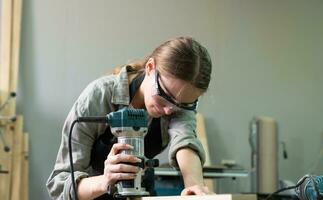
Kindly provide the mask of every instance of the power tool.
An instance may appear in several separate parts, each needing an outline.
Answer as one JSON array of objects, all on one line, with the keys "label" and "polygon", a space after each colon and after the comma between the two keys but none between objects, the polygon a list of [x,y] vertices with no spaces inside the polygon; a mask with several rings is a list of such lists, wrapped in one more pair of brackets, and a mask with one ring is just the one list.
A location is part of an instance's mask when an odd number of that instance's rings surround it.
[{"label": "power tool", "polygon": [[296,185],[283,188],[282,188],[267,196],[265,200],[269,200],[273,198],[274,196],[279,194],[281,192],[288,190],[295,189],[296,194],[299,200],[323,200],[323,175],[309,175],[309,174],[304,176],[300,179]]},{"label": "power tool", "polygon": [[299,186],[295,188],[296,193],[300,200],[323,200],[323,175],[319,176],[311,175],[306,175],[302,177],[298,183]]},{"label": "power tool", "polygon": [[[135,148],[128,150],[124,150],[120,152],[122,154],[133,155],[141,159],[141,162],[136,165],[140,167],[140,170],[136,173],[136,178],[133,180],[122,180],[117,183],[117,192],[113,195],[125,197],[138,196],[146,196],[150,194],[141,186],[142,182],[143,169],[146,167],[150,168],[155,167],[159,164],[157,159],[153,159],[149,160],[145,158],[144,153],[144,138],[147,133],[148,129],[148,115],[144,109],[140,109],[126,108],[126,107],[122,109],[115,112],[112,112],[105,116],[101,117],[92,116],[86,117],[79,117],[73,122],[70,130],[69,141],[69,149],[72,180],[74,179],[74,172],[72,159],[71,146],[71,135],[73,127],[77,122],[98,123],[105,123],[109,125],[111,129],[112,134],[116,136],[119,143],[124,143],[129,144]],[[75,188],[75,182],[73,180],[73,187]],[[132,165],[132,163],[126,163]],[[74,190],[76,195],[76,190]]]},{"label": "power tool", "polygon": [[109,123],[111,130],[112,134],[116,136],[118,140],[118,143],[124,143],[129,144],[134,147],[134,149],[121,151],[121,154],[132,155],[136,156],[143,161],[137,165],[141,168],[140,169],[136,176],[135,180],[126,180],[118,182],[117,187],[118,191],[118,195],[123,196],[145,196],[150,194],[141,187],[143,171],[144,166],[145,168],[144,143],[144,138],[148,130],[147,126],[148,122],[148,117],[146,112],[142,109],[123,109],[116,112],[111,113],[109,119],[110,123]]}]

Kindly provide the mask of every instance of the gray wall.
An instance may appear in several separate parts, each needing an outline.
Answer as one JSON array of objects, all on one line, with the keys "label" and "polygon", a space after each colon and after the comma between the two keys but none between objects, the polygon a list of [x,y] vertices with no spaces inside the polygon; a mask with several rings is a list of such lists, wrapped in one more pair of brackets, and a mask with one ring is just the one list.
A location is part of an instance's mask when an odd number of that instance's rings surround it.
[{"label": "gray wall", "polygon": [[[280,139],[286,141],[289,155],[289,160],[280,160],[279,166],[280,178],[294,181],[309,171],[318,156],[323,140],[323,96],[321,86],[323,82],[323,28],[322,24],[323,14],[323,0],[304,1],[286,0],[285,1],[231,0],[168,0],[158,1],[142,0],[138,1],[126,0],[76,0],[64,1],[35,0],[24,2],[23,14],[22,43],[18,97],[18,112],[23,114],[25,118],[24,129],[30,133],[30,199],[48,199],[45,183],[52,169],[60,142],[62,125],[69,110],[81,91],[89,82],[107,72],[115,66],[146,55],[161,42],[169,38],[182,35],[192,35],[208,48],[214,63],[213,79],[209,91],[201,99],[199,111],[205,115],[207,131],[214,165],[224,159],[233,159],[246,168],[250,168],[250,150],[248,142],[248,124],[254,115],[265,115],[273,117],[279,122]],[[232,183],[222,190],[228,192],[248,191],[248,180],[244,179],[232,190]],[[319,161],[317,167],[311,171],[322,174],[323,163]]]}]

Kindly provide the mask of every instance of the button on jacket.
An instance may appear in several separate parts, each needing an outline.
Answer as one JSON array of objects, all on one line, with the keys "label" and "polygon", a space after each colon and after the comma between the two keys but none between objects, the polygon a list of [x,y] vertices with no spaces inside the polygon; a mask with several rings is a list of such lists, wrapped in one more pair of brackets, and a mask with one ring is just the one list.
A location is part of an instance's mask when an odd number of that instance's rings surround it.
[{"label": "button on jacket", "polygon": [[[83,91],[71,109],[63,126],[61,142],[54,168],[46,183],[51,198],[56,199],[75,199],[71,180],[68,150],[68,136],[72,122],[78,117],[83,116],[104,116],[111,112],[116,111],[124,107],[129,106],[130,99],[129,92],[129,85],[127,67],[123,67],[118,75],[109,75],[98,79],[89,84]],[[174,167],[178,168],[176,157],[176,153],[179,149],[186,148],[191,148],[198,154],[203,165],[205,158],[205,154],[202,146],[195,133],[196,125],[195,111],[185,111],[183,110],[168,116],[162,116],[160,120],[161,126],[162,142],[162,146],[170,145],[168,156],[170,164]],[[77,123],[74,127],[72,137],[72,149],[75,177],[77,182],[82,178],[97,175],[90,165],[91,153],[92,146],[94,142],[105,130],[107,126],[105,124],[85,123]],[[144,147],[149,149],[149,146]]]}]

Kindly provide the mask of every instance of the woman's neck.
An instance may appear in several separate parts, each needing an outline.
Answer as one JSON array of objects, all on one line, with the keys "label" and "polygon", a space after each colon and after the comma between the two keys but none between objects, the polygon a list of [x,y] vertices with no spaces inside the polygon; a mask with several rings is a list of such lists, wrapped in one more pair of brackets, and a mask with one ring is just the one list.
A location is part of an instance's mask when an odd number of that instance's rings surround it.
[{"label": "woman's neck", "polygon": [[142,84],[136,92],[130,103],[130,105],[134,108],[145,108],[145,106],[143,92],[141,90],[142,86]]}]

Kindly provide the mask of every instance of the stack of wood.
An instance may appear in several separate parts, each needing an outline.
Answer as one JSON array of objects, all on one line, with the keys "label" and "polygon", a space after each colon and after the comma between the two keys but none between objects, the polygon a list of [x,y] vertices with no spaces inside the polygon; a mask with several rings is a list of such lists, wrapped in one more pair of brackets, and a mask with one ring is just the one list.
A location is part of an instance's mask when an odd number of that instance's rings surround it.
[{"label": "stack of wood", "polygon": [[15,100],[17,86],[18,76],[20,39],[22,0],[2,0],[0,3],[0,29],[0,111],[0,199],[3,200],[23,200],[28,199],[28,134],[23,132],[23,116],[16,113],[16,98]]}]

